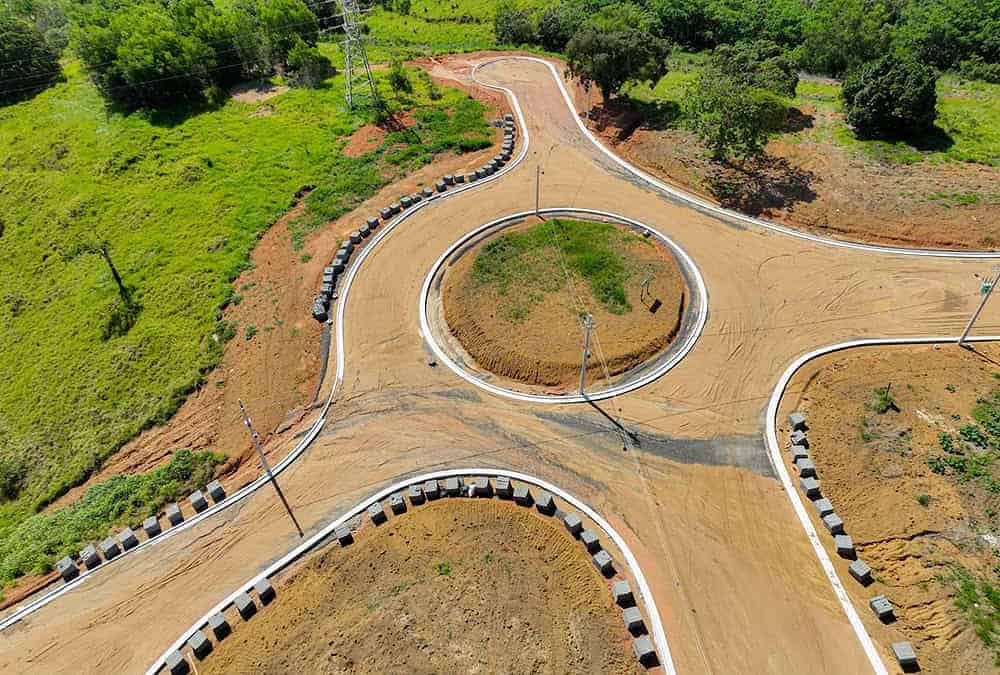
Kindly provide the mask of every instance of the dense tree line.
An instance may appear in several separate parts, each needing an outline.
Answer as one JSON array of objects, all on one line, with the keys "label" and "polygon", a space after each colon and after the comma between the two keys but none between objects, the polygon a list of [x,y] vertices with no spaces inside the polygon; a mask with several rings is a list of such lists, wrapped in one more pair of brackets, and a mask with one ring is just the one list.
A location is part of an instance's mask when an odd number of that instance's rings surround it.
[{"label": "dense tree line", "polygon": [[0,79],[0,98],[9,99],[26,89],[25,84],[43,86],[59,73],[58,53],[68,47],[81,60],[95,84],[108,101],[127,109],[162,106],[203,98],[216,98],[232,84],[281,70],[293,84],[315,85],[332,72],[331,64],[317,49],[320,26],[335,26],[339,20],[331,8],[336,4],[314,0],[312,6],[301,0],[246,0],[236,3],[218,3],[208,0],[102,0],[70,4],[64,0],[16,0],[21,3],[6,19],[0,14],[0,49],[5,61],[17,64],[19,69]]}]

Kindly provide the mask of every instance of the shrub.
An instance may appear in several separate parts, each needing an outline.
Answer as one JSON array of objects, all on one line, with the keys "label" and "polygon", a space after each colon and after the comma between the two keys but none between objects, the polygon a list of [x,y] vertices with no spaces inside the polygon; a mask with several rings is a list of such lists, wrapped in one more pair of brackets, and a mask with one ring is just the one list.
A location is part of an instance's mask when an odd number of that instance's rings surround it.
[{"label": "shrub", "polygon": [[498,4],[494,21],[494,31],[496,42],[502,45],[519,45],[535,42],[534,28],[529,13],[509,3]]},{"label": "shrub", "polygon": [[44,35],[33,25],[0,9],[0,104],[11,103],[31,96],[48,86],[60,76],[60,69],[57,52],[46,43]]},{"label": "shrub", "polygon": [[718,161],[733,157],[747,158],[762,154],[765,146],[772,133],[783,125],[788,110],[782,100],[769,92],[751,87],[714,69],[708,69],[697,77],[687,89],[683,106],[686,125],[696,133],[709,148],[714,159]]},{"label": "shrub", "polygon": [[873,392],[873,397],[870,404],[872,409],[879,414],[883,414],[891,410],[898,410],[897,403],[892,395],[889,386],[882,388],[876,388]]},{"label": "shrub", "polygon": [[747,86],[771,91],[786,97],[794,97],[799,79],[796,66],[792,59],[781,46],[773,42],[762,40],[753,42],[740,42],[734,45],[724,45],[715,49],[712,56],[712,64],[722,73]]},{"label": "shrub", "polygon": [[861,137],[900,136],[918,134],[931,128],[936,118],[936,91],[937,73],[930,67],[912,60],[890,55],[863,66],[845,80],[842,89],[847,121]]},{"label": "shrub", "polygon": [[976,55],[971,58],[963,61],[960,64],[959,71],[962,76],[969,79],[980,80],[996,84],[1000,84],[1000,63],[987,63],[980,56]]},{"label": "shrub", "polygon": [[398,98],[401,93],[411,93],[413,90],[412,84],[406,71],[402,63],[395,59],[391,64],[388,73],[388,82]]},{"label": "shrub", "polygon": [[295,86],[316,87],[326,79],[335,75],[336,71],[328,58],[320,53],[316,47],[308,45],[304,40],[298,37],[288,55],[288,68],[287,73],[289,82]]},{"label": "shrub", "polygon": [[575,32],[583,22],[583,14],[578,6],[570,2],[564,3],[546,8],[539,17],[537,28],[537,39],[541,46],[550,51],[558,52],[563,51]]},{"label": "shrub", "polygon": [[800,66],[807,70],[840,77],[861,64],[877,58],[888,50],[891,37],[891,8],[883,0],[818,0],[807,14],[804,25],[802,42],[797,51]]}]

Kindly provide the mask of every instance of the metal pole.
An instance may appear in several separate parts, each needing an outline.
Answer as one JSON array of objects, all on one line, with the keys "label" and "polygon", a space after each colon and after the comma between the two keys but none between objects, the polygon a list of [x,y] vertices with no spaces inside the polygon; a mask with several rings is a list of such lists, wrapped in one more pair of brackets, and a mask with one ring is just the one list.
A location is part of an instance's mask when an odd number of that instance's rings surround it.
[{"label": "metal pole", "polygon": [[539,213],[540,211],[540,173],[541,175],[540,164],[536,166],[536,217],[540,217]]},{"label": "metal pole", "polygon": [[982,298],[980,303],[970,319],[961,336],[958,341],[958,345],[962,346],[972,329],[975,322],[981,313],[990,297],[1000,278],[1000,269],[994,267],[994,275]]},{"label": "metal pole", "polygon": [[591,314],[587,313],[583,319],[584,333],[584,340],[579,391],[582,396],[584,393],[584,389],[588,356],[589,356],[589,349],[590,333],[594,325]]},{"label": "metal pole", "polygon": [[263,450],[259,442],[258,436],[253,427],[252,422],[247,413],[246,408],[242,400],[238,400],[244,423],[248,429],[252,440],[257,452],[262,466],[264,470],[290,517],[300,537],[305,536],[288,502],[280,488],[265,457]]}]

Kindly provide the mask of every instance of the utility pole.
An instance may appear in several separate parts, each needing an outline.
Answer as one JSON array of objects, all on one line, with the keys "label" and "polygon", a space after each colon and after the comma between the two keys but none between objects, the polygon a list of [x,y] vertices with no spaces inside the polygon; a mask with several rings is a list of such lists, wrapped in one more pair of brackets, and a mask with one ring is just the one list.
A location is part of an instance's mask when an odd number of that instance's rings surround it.
[{"label": "utility pole", "polygon": [[540,217],[540,180],[541,170],[540,165],[536,165],[536,209],[535,207],[536,217]]},{"label": "utility pole", "polygon": [[343,42],[344,58],[345,96],[349,108],[353,110],[359,97],[366,98],[370,95],[372,107],[378,107],[379,100],[365,48],[359,18],[361,13],[356,0],[338,0],[343,12],[343,28],[345,37]]},{"label": "utility pole", "polygon": [[991,279],[988,283],[983,285],[982,292],[982,298],[977,308],[970,319],[958,341],[958,345],[962,346],[972,329],[975,323],[985,306],[998,282],[1000,282],[1000,265],[993,265],[993,275]]},{"label": "utility pole", "polygon": [[581,395],[584,395],[584,391],[587,363],[589,355],[589,347],[591,331],[595,325],[591,314],[587,313],[583,319],[584,339],[581,370],[579,391]]},{"label": "utility pole", "polygon": [[253,427],[245,406],[242,400],[238,400],[244,423],[248,429],[252,440],[258,454],[262,467],[289,515],[300,537],[305,536],[288,502],[280,488],[265,457],[263,450],[259,442],[258,436]]}]

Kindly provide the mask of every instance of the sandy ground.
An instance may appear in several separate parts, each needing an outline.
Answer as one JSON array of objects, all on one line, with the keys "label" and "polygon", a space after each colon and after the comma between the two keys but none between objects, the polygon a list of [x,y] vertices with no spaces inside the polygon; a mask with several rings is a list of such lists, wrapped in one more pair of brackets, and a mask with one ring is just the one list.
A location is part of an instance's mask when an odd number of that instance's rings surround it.
[{"label": "sandy ground", "polygon": [[[788,411],[797,407],[807,412],[811,450],[825,493],[851,533],[861,558],[871,566],[877,582],[865,589],[846,576],[847,563],[836,558],[841,573],[872,633],[897,641],[908,640],[917,648],[922,671],[930,673],[986,673],[994,667],[994,655],[985,649],[962,611],[954,606],[955,586],[950,581],[953,565],[960,565],[978,578],[995,581],[996,550],[980,535],[997,535],[999,496],[974,483],[931,472],[926,459],[944,454],[938,440],[939,433],[952,433],[972,420],[969,414],[977,399],[996,390],[1000,347],[985,344],[971,351],[951,345],[860,349],[824,357],[803,367],[790,385],[798,391],[783,402]],[[897,621],[889,627],[876,622],[867,606],[868,598],[884,593],[896,607]],[[898,409],[879,414],[865,407],[876,389],[890,384]],[[916,497],[926,495],[929,501],[921,506]]]},{"label": "sandy ground", "polygon": [[[868,663],[771,468],[762,438],[764,408],[782,370],[802,352],[857,336],[958,335],[977,301],[982,262],[879,255],[808,242],[714,218],[684,207],[621,174],[580,135],[547,70],[536,64],[507,60],[482,67],[480,77],[514,89],[527,116],[532,146],[525,161],[502,179],[426,207],[386,237],[358,273],[345,310],[345,378],[320,438],[280,478],[302,525],[311,532],[392,479],[436,467],[502,466],[533,473],[573,492],[603,514],[628,540],[652,588],[679,672],[836,673],[869,671]],[[441,252],[476,224],[533,206],[536,165],[545,166],[541,205],[606,209],[646,222],[675,239],[698,263],[709,292],[709,318],[698,344],[670,373],[653,384],[601,406],[620,415],[639,438],[638,448],[623,453],[619,433],[591,405],[533,406],[486,394],[443,368],[432,368],[419,329],[418,302],[422,281]],[[224,596],[298,541],[272,491],[262,490],[237,506],[151,548],[98,571],[82,585],[0,636],[0,670],[7,672],[140,672],[192,623]],[[476,55],[462,55],[434,66],[441,81],[466,79]],[[1000,306],[993,304],[981,316],[978,332],[1000,334]],[[878,650],[892,671],[888,640],[876,632]],[[282,452],[289,443],[277,438],[271,451]],[[357,215],[382,205],[373,199]]]},{"label": "sandy ground", "polygon": [[334,542],[277,587],[277,600],[248,623],[232,620],[236,629],[199,668],[200,673],[505,673],[641,673],[631,653],[631,643],[605,581],[591,563],[585,549],[555,520],[500,500],[450,499],[429,504],[376,529],[368,525],[346,551]]},{"label": "sandy ground", "polygon": [[[830,136],[840,113],[804,106],[791,120],[792,132],[768,143],[766,159],[744,166],[716,164],[708,159],[704,147],[691,132],[681,129],[657,129],[644,126],[632,111],[594,109],[592,127],[615,151],[663,180],[699,194],[725,206],[835,238],[920,248],[997,249],[1000,245],[1000,195],[995,187],[1000,183],[1000,168],[968,163],[923,162],[906,164],[882,161],[837,144]],[[968,205],[947,196],[977,194],[980,202]]]},{"label": "sandy ground", "polygon": [[[685,285],[673,255],[663,247],[635,235],[633,231],[619,228],[630,239],[623,242],[622,253],[632,273],[624,285],[631,310],[615,315],[594,298],[587,281],[576,274],[563,272],[557,248],[550,248],[530,262],[539,281],[527,284],[515,283],[502,296],[495,284],[478,284],[472,277],[472,267],[483,247],[505,233],[522,231],[537,224],[533,216],[528,223],[505,229],[462,253],[460,257],[450,263],[443,280],[443,307],[448,329],[478,366],[489,373],[531,385],[543,385],[560,392],[578,388],[583,335],[579,313],[586,311],[601,328],[602,341],[592,346],[586,383],[602,382],[633,368],[666,349],[678,331],[684,307]],[[511,306],[528,308],[524,318],[512,318]],[[649,279],[649,300],[640,299],[643,280]],[[655,314],[649,311],[655,298],[661,302]],[[558,287],[548,285],[544,278],[555,279]],[[538,297],[529,304],[524,301],[529,295]]]}]

